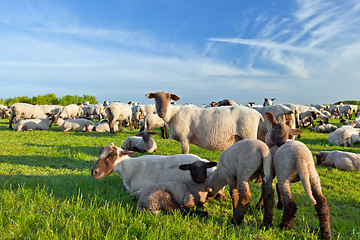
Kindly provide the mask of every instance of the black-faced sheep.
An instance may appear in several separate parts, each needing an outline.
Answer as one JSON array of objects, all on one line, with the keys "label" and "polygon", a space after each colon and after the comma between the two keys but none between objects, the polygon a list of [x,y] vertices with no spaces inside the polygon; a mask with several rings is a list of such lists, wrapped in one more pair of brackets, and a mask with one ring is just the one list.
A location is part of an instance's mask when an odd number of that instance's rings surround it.
[{"label": "black-faced sheep", "polygon": [[170,138],[180,142],[183,154],[189,154],[190,142],[204,149],[221,151],[226,149],[236,142],[245,139],[256,139],[259,122],[264,120],[260,113],[253,109],[242,106],[235,107],[203,108],[188,106],[174,106],[169,103],[172,100],[176,101],[180,99],[177,95],[164,92],[159,92],[155,93],[149,93],[144,96],[155,99],[155,104],[158,115],[168,124]]},{"label": "black-faced sheep", "polygon": [[157,145],[153,138],[151,136],[156,134],[155,132],[149,131],[145,131],[141,132],[133,136],[126,138],[121,147],[122,149],[126,150],[130,150],[138,152],[143,153],[147,152],[148,153],[156,152]]}]

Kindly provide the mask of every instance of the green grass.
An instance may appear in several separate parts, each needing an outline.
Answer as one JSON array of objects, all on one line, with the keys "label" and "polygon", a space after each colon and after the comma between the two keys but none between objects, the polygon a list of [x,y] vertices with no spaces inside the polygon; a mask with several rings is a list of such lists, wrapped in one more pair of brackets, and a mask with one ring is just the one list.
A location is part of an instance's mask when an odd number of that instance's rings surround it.
[{"label": "green grass", "polygon": [[[231,224],[232,206],[228,192],[226,201],[209,201],[204,209],[210,213],[207,218],[191,217],[182,217],[178,213],[172,214],[153,215],[147,212],[137,212],[136,201],[130,198],[120,179],[115,173],[98,181],[91,178],[90,171],[98,157],[100,148],[113,142],[119,147],[126,137],[134,135],[137,131],[126,130],[121,133],[62,133],[56,125],[48,131],[32,131],[19,133],[8,129],[8,120],[0,120],[0,239],[236,239],[317,239],[318,235],[311,231],[319,226],[315,210],[306,197],[300,183],[293,184],[292,189],[298,208],[297,217],[294,228],[290,231],[281,231],[278,227],[283,212],[274,208],[274,226],[266,231],[260,228],[263,213],[253,207],[260,196],[260,185],[251,182],[251,206],[246,213],[243,223],[238,227]],[[330,218],[334,239],[360,239],[360,173],[345,172],[330,168],[316,166],[321,179],[323,192],[328,201],[331,214]],[[313,133],[305,129],[301,139],[313,153],[324,150],[340,150],[360,153],[359,145],[350,148],[346,147],[330,146],[327,140],[327,134]],[[168,155],[181,153],[180,144],[173,140],[162,140],[159,134],[154,137],[158,147],[157,154]],[[212,161],[217,161],[220,153],[201,149],[193,145],[189,152]]]}]

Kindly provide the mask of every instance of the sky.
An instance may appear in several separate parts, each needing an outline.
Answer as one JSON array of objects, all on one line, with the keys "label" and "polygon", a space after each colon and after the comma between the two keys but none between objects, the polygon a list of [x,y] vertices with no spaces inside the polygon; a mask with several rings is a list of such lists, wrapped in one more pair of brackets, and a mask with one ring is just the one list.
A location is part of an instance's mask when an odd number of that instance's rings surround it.
[{"label": "sky", "polygon": [[102,0],[43,0],[0,0],[0,98],[43,95],[53,93],[60,97],[67,95],[95,95],[100,103],[105,100],[127,102],[131,100],[145,104],[153,103],[153,99],[146,99],[145,94],[151,92],[165,91],[179,95],[179,104],[189,103],[200,105],[224,99],[231,99],[240,104],[251,102],[261,105],[265,98],[276,98],[275,103],[316,104],[330,104],[343,100],[360,100],[360,1],[356,0],[198,0]]}]

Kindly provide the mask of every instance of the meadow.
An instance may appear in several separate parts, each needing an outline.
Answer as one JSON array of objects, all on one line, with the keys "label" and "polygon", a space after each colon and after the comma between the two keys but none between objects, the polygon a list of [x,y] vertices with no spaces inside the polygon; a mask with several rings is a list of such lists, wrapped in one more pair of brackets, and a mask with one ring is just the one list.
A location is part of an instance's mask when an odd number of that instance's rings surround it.
[{"label": "meadow", "polygon": [[[226,188],[227,200],[218,201],[214,200],[207,202],[204,210],[210,214],[206,217],[192,216],[182,216],[178,213],[154,215],[148,212],[141,212],[136,209],[136,200],[130,199],[121,179],[114,173],[100,180],[95,180],[91,177],[90,170],[97,160],[101,148],[111,142],[120,147],[126,137],[134,135],[139,131],[126,129],[120,133],[104,133],[62,132],[55,124],[47,131],[16,132],[8,128],[8,120],[0,120],[0,239],[240,239],[319,239],[319,234],[313,229],[318,228],[318,221],[314,208],[306,197],[301,183],[292,184],[292,190],[298,208],[296,221],[293,230],[281,231],[278,226],[281,220],[282,211],[275,208],[273,226],[267,230],[261,228],[263,212],[254,208],[260,196],[261,186],[256,183],[251,183],[251,206],[245,215],[243,223],[239,226],[235,226],[231,223],[232,209],[231,199]],[[323,166],[316,166],[321,180],[323,193],[327,199],[331,214],[330,219],[334,239],[360,239],[360,172],[347,172]],[[327,139],[328,134],[316,133],[304,129],[300,141],[304,142],[314,154],[319,151],[329,150],[339,150],[360,153],[360,146],[348,147],[330,146]],[[154,138],[158,146],[157,154],[164,155],[181,154],[180,143],[170,139],[162,139],[158,129]],[[211,161],[217,161],[220,152],[204,150],[192,144],[189,152]],[[338,124],[339,120],[332,120],[329,122]]]}]

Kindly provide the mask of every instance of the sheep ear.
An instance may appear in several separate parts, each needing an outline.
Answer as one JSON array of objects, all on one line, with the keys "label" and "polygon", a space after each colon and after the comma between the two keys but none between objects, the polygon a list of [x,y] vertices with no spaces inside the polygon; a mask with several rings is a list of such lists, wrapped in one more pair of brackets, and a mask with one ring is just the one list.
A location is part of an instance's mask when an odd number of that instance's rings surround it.
[{"label": "sheep ear", "polygon": [[302,134],[302,131],[299,129],[291,129],[291,135],[294,136]]},{"label": "sheep ear", "polygon": [[181,99],[176,95],[174,94],[170,94],[170,99],[174,101],[177,101]]},{"label": "sheep ear", "polygon": [[180,165],[179,168],[179,169],[184,170],[189,170],[190,164],[182,164],[184,165]]},{"label": "sheep ear", "polygon": [[143,136],[144,134],[144,132],[140,132],[135,135],[136,136]]},{"label": "sheep ear", "polygon": [[275,98],[270,99],[273,101],[277,99]]},{"label": "sheep ear", "polygon": [[147,133],[151,135],[156,135],[156,132],[151,132],[153,131]]},{"label": "sheep ear", "polygon": [[278,123],[274,116],[270,112],[266,112],[266,115],[269,122],[273,125],[277,124]]},{"label": "sheep ear", "polygon": [[211,168],[216,166],[217,164],[217,162],[207,162],[206,164],[206,168]]},{"label": "sheep ear", "polygon": [[156,93],[152,92],[144,95],[147,96],[145,97],[152,99],[150,98],[154,98],[154,94]]},{"label": "sheep ear", "polygon": [[122,150],[121,153],[123,155],[130,155],[137,154],[137,152],[128,150]]}]

